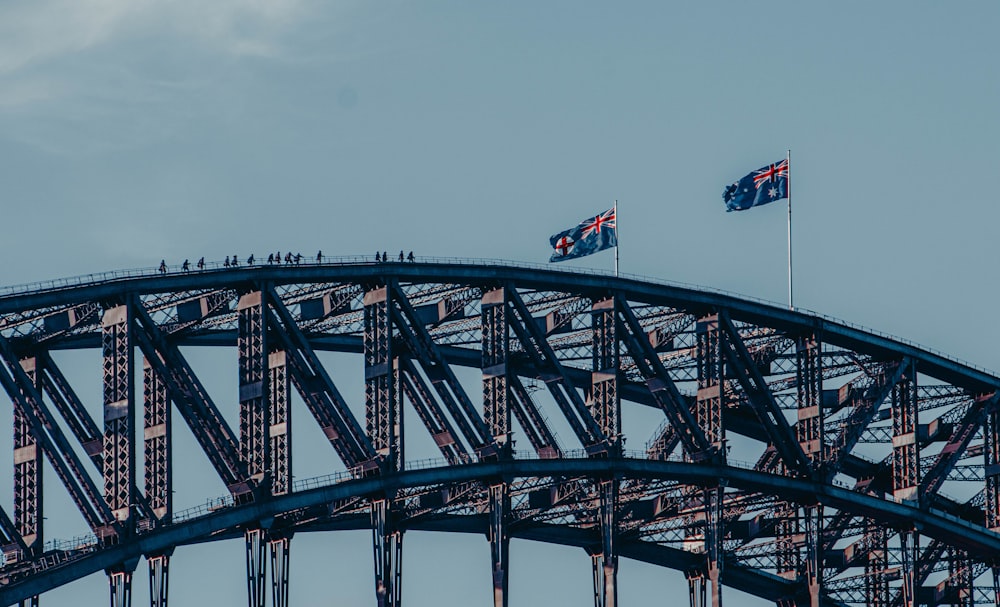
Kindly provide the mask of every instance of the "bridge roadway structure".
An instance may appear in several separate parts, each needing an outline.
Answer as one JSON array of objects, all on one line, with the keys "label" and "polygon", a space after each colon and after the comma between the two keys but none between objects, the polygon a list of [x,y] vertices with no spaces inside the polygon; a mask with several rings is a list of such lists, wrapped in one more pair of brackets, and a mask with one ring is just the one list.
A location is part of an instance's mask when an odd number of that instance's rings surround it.
[{"label": "bridge roadway structure", "polygon": [[[0,290],[0,381],[13,409],[14,508],[0,508],[0,605],[38,605],[41,593],[95,573],[107,574],[111,607],[131,605],[133,572],[143,559],[149,568],[151,606],[167,606],[169,562],[176,546],[244,537],[249,607],[288,606],[291,542],[297,533],[371,529],[377,606],[402,605],[402,541],[408,529],[483,534],[489,544],[494,606],[508,605],[510,539],[515,538],[582,548],[592,557],[595,607],[616,606],[618,562],[624,557],[683,571],[692,607],[722,605],[723,585],[784,605],[997,605],[1000,549],[1000,377],[927,349],[822,316],[731,295],[641,279],[487,262],[370,263],[360,259],[324,258],[312,263],[120,273]],[[186,425],[228,493],[199,507],[174,511],[172,429],[178,421]],[[183,353],[195,347],[237,350],[239,428],[231,428]],[[90,531],[74,541],[45,540],[42,469],[53,472]],[[317,423],[331,449],[310,458],[329,461],[329,476],[292,481],[292,400],[299,425]],[[102,402],[85,406],[52,355],[64,350],[87,350],[102,358]],[[337,373],[364,373],[364,420],[355,416],[323,363],[326,352],[354,353],[357,365],[337,364]],[[441,458],[409,462],[404,453],[404,434],[428,432]],[[621,419],[643,408],[661,423],[626,438]],[[419,423],[402,424],[403,410]]]}]

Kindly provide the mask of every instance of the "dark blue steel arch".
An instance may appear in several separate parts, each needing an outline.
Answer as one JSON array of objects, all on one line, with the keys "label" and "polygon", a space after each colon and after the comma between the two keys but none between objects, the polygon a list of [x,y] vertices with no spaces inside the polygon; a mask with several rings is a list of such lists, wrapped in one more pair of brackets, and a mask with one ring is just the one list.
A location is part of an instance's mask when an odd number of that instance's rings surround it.
[{"label": "dark blue steel arch", "polygon": [[[0,381],[28,422],[14,462],[45,453],[90,521],[96,543],[77,550],[26,543],[38,531],[25,526],[38,480],[17,468],[15,520],[0,511],[6,566],[0,570],[0,601],[9,605],[104,568],[120,601],[129,595],[131,570],[143,555],[162,565],[176,546],[246,534],[251,604],[263,605],[263,551],[267,546],[287,564],[288,542],[294,532],[364,526],[374,529],[379,604],[398,605],[401,537],[409,529],[483,532],[495,546],[516,537],[583,547],[595,557],[595,603],[612,606],[618,556],[634,558],[686,571],[693,605],[721,601],[721,583],[784,604],[972,604],[997,597],[997,556],[1000,552],[1000,450],[997,376],[925,349],[816,315],[718,293],[635,279],[502,265],[438,263],[320,263],[253,267],[101,280],[0,296]],[[81,446],[94,445],[93,424],[62,379],[36,363],[54,350],[99,348],[102,341],[109,361],[104,381],[136,390],[114,359],[135,347],[146,358],[154,392],[143,391],[147,411],[176,407],[231,490],[225,509],[181,522],[163,514],[171,510],[134,485],[135,429],[117,422],[118,400],[105,401],[104,453],[88,451],[103,471],[111,516],[45,403],[53,402]],[[259,438],[284,435],[283,391],[294,385],[349,470],[349,480],[309,490],[282,489],[272,479],[290,469],[290,459],[278,467],[281,444]],[[238,344],[246,361],[266,365],[240,381],[246,424],[237,443],[178,348]],[[365,433],[314,354],[322,350],[369,354]],[[404,402],[416,407],[451,466],[407,471],[392,419]],[[643,454],[621,452],[613,412],[619,400],[662,409],[666,421]],[[559,449],[521,378],[542,381],[582,445],[580,456]],[[487,417],[478,412],[449,366],[483,368]],[[513,460],[502,418],[513,414],[537,455]],[[157,416],[146,424],[146,464],[161,453],[170,425]],[[751,440],[755,465],[730,465],[726,432]],[[495,604],[506,605],[506,550],[494,549]],[[983,482],[971,499],[957,500],[939,493],[945,483]],[[504,313],[469,317],[491,291]],[[287,579],[275,581],[274,604],[287,602]],[[976,579],[992,568],[993,588],[976,586]],[[890,453],[874,457],[856,447],[868,443]],[[227,319],[239,308],[246,322]]]}]

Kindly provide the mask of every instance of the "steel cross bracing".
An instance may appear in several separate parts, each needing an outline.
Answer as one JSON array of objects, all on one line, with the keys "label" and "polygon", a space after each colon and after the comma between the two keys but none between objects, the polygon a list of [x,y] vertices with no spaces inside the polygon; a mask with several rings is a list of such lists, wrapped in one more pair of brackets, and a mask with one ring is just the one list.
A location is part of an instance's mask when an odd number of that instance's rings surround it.
[{"label": "steel cross bracing", "polygon": [[[148,557],[151,605],[166,606],[168,563],[175,545],[243,536],[247,546],[249,604],[289,604],[290,538],[298,532],[369,527],[373,534],[378,599],[384,605],[401,605],[402,536],[407,529],[474,531],[490,540],[494,605],[507,605],[512,537],[576,545],[592,555],[596,605],[615,605],[620,558],[640,558],[686,572],[692,602],[720,604],[725,584],[782,604],[967,605],[994,601],[1000,512],[1000,379],[909,345],[819,318],[711,293],[597,276],[512,268],[388,263],[263,267],[140,278],[0,297],[0,380],[14,410],[14,517],[0,507],[0,534],[4,555],[0,600],[29,601],[71,571],[108,571],[112,605],[128,604],[137,558]],[[178,411],[230,494],[211,510],[230,522],[192,536],[191,524],[208,511],[178,511],[172,499],[172,413]],[[233,433],[181,349],[197,345],[236,348],[240,393],[218,401],[239,404],[240,432]],[[292,386],[333,448],[329,480],[293,482],[291,407]],[[65,489],[94,535],[72,543],[42,542],[46,494]],[[356,419],[319,355],[325,351],[362,354],[366,388],[364,425]],[[65,349],[99,352],[104,364],[102,403],[84,402],[56,363]],[[403,410],[410,408],[444,459],[432,465],[404,459]],[[627,422],[637,406],[662,411],[663,423],[636,432]],[[41,493],[42,457],[48,458],[61,487]],[[464,366],[482,375],[476,386],[455,371]],[[625,450],[625,440],[650,446],[644,453]],[[557,442],[554,427],[569,428],[564,445]],[[136,554],[140,539],[155,548]],[[134,443],[142,422],[142,450]]]}]

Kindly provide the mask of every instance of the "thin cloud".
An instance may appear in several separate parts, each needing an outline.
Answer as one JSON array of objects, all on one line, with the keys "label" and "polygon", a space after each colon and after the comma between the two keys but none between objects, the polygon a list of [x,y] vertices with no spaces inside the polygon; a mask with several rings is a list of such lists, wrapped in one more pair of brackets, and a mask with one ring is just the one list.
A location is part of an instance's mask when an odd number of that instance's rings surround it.
[{"label": "thin cloud", "polygon": [[275,52],[275,39],[286,27],[302,18],[308,8],[303,0],[214,0],[208,3],[192,0],[161,2],[150,0],[44,0],[0,4],[0,74],[10,74],[70,54],[88,50],[123,39],[159,34],[176,35],[197,40],[200,44],[218,51],[239,55],[266,55]]}]

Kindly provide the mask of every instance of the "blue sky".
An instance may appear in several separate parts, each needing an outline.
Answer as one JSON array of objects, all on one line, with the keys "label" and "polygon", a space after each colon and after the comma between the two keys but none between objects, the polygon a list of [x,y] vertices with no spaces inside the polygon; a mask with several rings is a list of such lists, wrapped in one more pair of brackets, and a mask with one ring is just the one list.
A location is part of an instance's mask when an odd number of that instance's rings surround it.
[{"label": "blue sky", "polygon": [[[720,196],[725,185],[792,150],[796,304],[897,335],[998,370],[994,236],[999,214],[995,186],[1000,157],[1000,82],[996,70],[1000,6],[995,2],[765,3],[425,2],[214,1],[10,0],[0,5],[0,167],[5,230],[0,285],[192,259],[292,250],[341,256],[404,248],[420,255],[546,261],[549,236],[619,201],[621,271],[784,301],[786,228],[783,203],[727,215]],[[405,589],[409,604],[489,604],[488,554],[484,538],[409,535]],[[296,602],[337,596],[343,605],[370,604],[371,577],[366,533],[295,538]],[[514,543],[514,605],[589,602],[589,561],[582,552]],[[177,552],[170,595],[180,602],[243,605],[242,546],[231,542]],[[681,575],[625,561],[621,569],[623,606],[685,590]],[[51,595],[49,605],[70,605],[83,591],[103,601],[105,581],[98,576]],[[73,373],[98,396],[94,362],[81,356]],[[578,266],[611,269],[611,253],[582,260]],[[336,592],[325,592],[310,576],[333,580]]]}]

